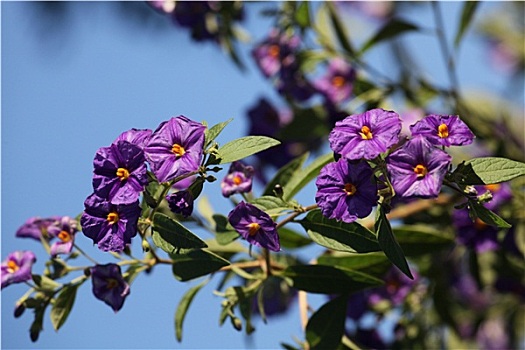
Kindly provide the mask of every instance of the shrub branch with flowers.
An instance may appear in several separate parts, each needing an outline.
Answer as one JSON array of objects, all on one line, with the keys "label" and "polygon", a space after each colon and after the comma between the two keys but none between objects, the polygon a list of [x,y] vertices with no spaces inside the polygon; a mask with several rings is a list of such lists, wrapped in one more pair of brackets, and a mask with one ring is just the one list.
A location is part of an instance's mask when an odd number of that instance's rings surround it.
[{"label": "shrub branch with flowers", "polygon": [[[415,87],[392,82],[382,86],[367,79],[374,70],[365,63],[363,53],[373,46],[417,27],[393,17],[356,52],[332,3],[322,3],[315,7],[327,17],[336,36],[330,37],[309,18],[314,6],[307,2],[286,3],[275,13],[276,27],[251,52],[260,69],[291,106],[291,118],[286,119],[265,99],[247,113],[253,125],[249,135],[220,145],[216,140],[232,119],[212,126],[182,115],[168,119],[153,130],[131,129],[120,134],[111,145],[97,149],[93,162],[93,193],[85,199],[83,212],[77,217],[30,218],[15,234],[40,241],[49,258],[42,274],[31,271],[37,255],[30,251],[14,251],[1,264],[1,289],[15,283],[26,283],[30,288],[15,305],[15,318],[29,308],[35,312],[29,335],[34,342],[39,338],[47,309],[55,331],[61,328],[73,309],[78,288],[90,283],[94,296],[118,313],[131,293],[134,279],[158,265],[169,265],[176,280],[185,281],[206,277],[182,296],[175,314],[176,338],[181,342],[183,321],[197,292],[216,276],[220,279],[216,293],[222,298],[219,325],[229,321],[235,329],[253,333],[252,317],[268,318],[285,310],[298,295],[305,335],[294,345],[282,343],[283,348],[333,349],[337,348],[431,346],[424,333],[436,325],[446,325],[460,335],[473,336],[461,323],[480,329],[488,319],[465,320],[455,316],[461,312],[446,306],[447,297],[466,304],[481,296],[479,274],[465,271],[462,254],[476,259],[484,252],[498,250],[499,264],[508,269],[491,288],[515,295],[507,301],[511,307],[522,305],[524,287],[516,276],[523,270],[523,249],[517,242],[523,235],[523,217],[506,210],[513,196],[510,184],[525,174],[525,165],[508,151],[457,162],[452,149],[472,144],[476,137],[491,139],[485,127],[472,128],[472,115],[456,89],[442,92],[420,80],[418,88],[453,102],[442,112],[429,112],[403,132],[403,114],[385,107],[384,98],[401,90],[416,106],[427,108],[427,100],[415,95]],[[217,41],[240,64],[233,45],[232,19],[241,20],[239,3],[194,5],[192,17],[182,8],[193,3],[152,2],[154,8],[191,28],[194,39]],[[220,185],[222,195],[234,205],[230,212],[198,212],[193,203],[205,193],[206,184],[216,181],[215,174],[228,167]],[[395,343],[386,343],[374,329],[362,328],[357,321],[369,312],[381,317],[399,306],[402,311],[395,330]],[[77,244],[84,235],[117,262],[99,263]],[[304,263],[295,252],[314,243],[325,248],[323,253]],[[456,39],[459,43],[475,8],[466,3]],[[326,294],[326,303],[316,310],[308,310],[307,293]],[[317,50],[302,47],[305,32],[311,30],[321,43]],[[296,195],[311,183],[316,184],[309,203],[300,203]],[[311,83],[307,71],[322,62],[327,73]],[[212,233],[212,239],[202,239],[187,227],[200,227]],[[320,155],[316,146],[327,135],[330,152]],[[204,13],[217,19],[218,27],[207,27],[200,16]],[[88,266],[74,266],[74,258],[81,254],[92,263]],[[131,255],[130,245],[142,244],[142,258]],[[256,178],[265,183],[260,195],[251,190]],[[305,105],[315,95],[323,97],[323,105]],[[424,313],[432,309],[439,321],[425,320]],[[353,332],[344,328],[347,317],[355,323]],[[292,133],[295,125],[301,132],[310,128],[310,134]],[[251,157],[255,155],[258,165],[247,165]],[[364,103],[352,106],[353,98]],[[462,255],[453,250],[461,245]],[[487,300],[478,303],[487,309]]]}]

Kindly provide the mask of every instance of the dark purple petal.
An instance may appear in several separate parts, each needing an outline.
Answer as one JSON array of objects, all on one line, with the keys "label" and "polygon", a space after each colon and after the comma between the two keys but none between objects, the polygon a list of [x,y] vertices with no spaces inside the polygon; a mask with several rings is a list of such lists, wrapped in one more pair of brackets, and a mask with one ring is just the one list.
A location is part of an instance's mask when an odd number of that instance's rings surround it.
[{"label": "dark purple petal", "polygon": [[470,217],[467,209],[463,209],[461,210],[454,210],[452,217],[454,226],[456,230],[456,241],[474,250],[479,253],[495,250],[499,247],[498,238],[498,228],[488,225],[477,219],[474,222]]},{"label": "dark purple petal", "polygon": [[458,116],[444,115],[430,115],[416,123],[410,127],[411,132],[413,136],[421,135],[428,139],[433,145],[449,146],[453,145],[458,146],[471,144],[473,141],[475,136],[468,127]]},{"label": "dark purple petal", "polygon": [[172,194],[166,197],[170,208],[174,213],[180,214],[186,217],[190,216],[192,214],[194,205],[194,200],[193,196],[190,191],[184,190]]},{"label": "dark purple petal", "polygon": [[30,251],[16,251],[9,254],[6,260],[1,263],[1,289],[2,289],[13,283],[18,283],[30,280],[31,278],[31,272],[32,266],[36,260],[36,257],[34,253]]},{"label": "dark purple petal", "polygon": [[91,274],[93,289],[93,293],[97,299],[104,301],[108,305],[116,312],[122,308],[125,299],[130,292],[129,286],[122,276],[120,266],[110,263],[103,265],[97,265],[91,268]]},{"label": "dark purple petal", "polygon": [[16,237],[31,238],[39,241],[42,236],[48,239],[53,238],[48,235],[47,229],[50,225],[62,218],[58,216],[47,218],[33,217],[29,219],[18,229],[16,233]]},{"label": "dark purple petal", "polygon": [[230,223],[237,231],[244,238],[251,244],[274,251],[280,251],[280,245],[279,238],[276,227],[276,224],[269,215],[252,204],[246,203],[243,201],[238,204],[228,215],[228,219]]}]

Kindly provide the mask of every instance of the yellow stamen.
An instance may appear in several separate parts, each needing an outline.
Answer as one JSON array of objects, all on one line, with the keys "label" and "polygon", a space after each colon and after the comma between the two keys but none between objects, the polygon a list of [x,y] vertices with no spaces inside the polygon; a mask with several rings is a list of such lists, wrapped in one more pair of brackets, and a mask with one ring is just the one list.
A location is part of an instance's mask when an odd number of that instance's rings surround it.
[{"label": "yellow stamen", "polygon": [[66,243],[70,241],[71,241],[72,238],[68,231],[62,230],[58,235],[58,237],[61,241]]},{"label": "yellow stamen", "polygon": [[355,194],[357,190],[356,186],[350,183],[346,183],[344,187],[344,192],[345,192],[347,196],[353,195]]},{"label": "yellow stamen", "polygon": [[342,87],[345,83],[346,82],[344,78],[341,76],[334,76],[331,80],[332,85],[337,88],[338,88]]},{"label": "yellow stamen", "polygon": [[172,151],[175,155],[179,157],[183,156],[186,153],[185,148],[178,144],[174,144],[172,147]]},{"label": "yellow stamen", "polygon": [[447,138],[449,136],[449,132],[448,128],[446,124],[443,123],[438,126],[438,136],[441,138]]},{"label": "yellow stamen", "polygon": [[268,47],[268,55],[274,58],[278,58],[280,53],[280,49],[278,45],[275,44]]},{"label": "yellow stamen", "polygon": [[119,220],[119,216],[117,212],[110,212],[107,216],[107,221],[113,223],[111,224],[116,224]]},{"label": "yellow stamen", "polygon": [[490,185],[485,185],[485,189],[493,193],[499,191],[499,190],[501,186],[500,184],[488,184]]},{"label": "yellow stamen", "polygon": [[425,177],[428,172],[428,170],[424,165],[418,164],[415,168],[414,166],[414,171],[417,175],[418,179],[419,178]]},{"label": "yellow stamen", "polygon": [[16,272],[20,268],[16,262],[12,260],[8,260],[7,265],[7,271],[8,273],[12,273]]},{"label": "yellow stamen", "polygon": [[249,235],[252,236],[256,234],[259,230],[260,229],[260,225],[257,223],[251,223],[247,225],[247,226],[249,230]]},{"label": "yellow stamen", "polygon": [[240,176],[236,175],[233,178],[233,183],[236,185],[238,185],[242,183],[242,178]]},{"label": "yellow stamen", "polygon": [[118,168],[116,172],[116,176],[122,181],[127,179],[129,176],[130,175],[128,170],[124,168]]},{"label": "yellow stamen", "polygon": [[362,139],[367,140],[369,140],[373,138],[373,135],[369,127],[365,125],[361,129],[360,136],[361,134]]},{"label": "yellow stamen", "polygon": [[118,281],[115,279],[111,278],[107,278],[106,281],[107,283],[106,288],[108,289],[112,289],[118,286]]}]

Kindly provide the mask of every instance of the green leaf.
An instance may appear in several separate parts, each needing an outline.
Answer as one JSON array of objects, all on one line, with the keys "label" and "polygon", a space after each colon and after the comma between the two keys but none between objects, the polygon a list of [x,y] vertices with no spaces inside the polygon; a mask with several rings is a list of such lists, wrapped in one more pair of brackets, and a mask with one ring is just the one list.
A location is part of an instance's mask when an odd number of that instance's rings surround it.
[{"label": "green leaf", "polygon": [[295,20],[300,27],[304,29],[304,28],[308,28],[310,26],[310,22],[309,7],[308,1],[303,1],[299,6],[296,11],[295,14]]},{"label": "green leaf", "polygon": [[335,220],[324,217],[319,209],[309,212],[305,218],[298,222],[303,226],[312,240],[318,244],[337,251],[366,253],[380,250],[380,246],[374,233],[357,223],[351,223],[339,222]]},{"label": "green leaf", "polygon": [[259,152],[280,144],[280,141],[264,136],[245,136],[227,143],[219,149],[220,164],[230,163],[234,161],[242,159]]},{"label": "green leaf", "polygon": [[387,23],[371,38],[365,43],[361,49],[361,53],[363,53],[378,43],[392,38],[397,36],[403,33],[410,31],[418,30],[419,28],[413,24],[407,22],[402,20],[393,18]]},{"label": "green leaf", "polygon": [[454,235],[425,225],[414,225],[412,226],[403,226],[394,228],[394,233],[397,240],[406,256],[416,256],[433,252],[438,251],[447,247],[454,243]]},{"label": "green leaf", "polygon": [[393,234],[392,229],[382,206],[378,206],[378,217],[375,224],[375,228],[377,233],[378,241],[381,248],[390,261],[395,265],[406,275],[411,279],[413,278],[404,254],[402,249],[396,240]]},{"label": "green leaf", "polygon": [[225,266],[230,264],[228,261],[213,253],[203,250],[194,250],[183,254],[172,255],[171,257],[174,262],[172,266],[172,271],[176,278],[181,281],[187,281],[216,271]]},{"label": "green leaf", "polygon": [[474,216],[478,218],[485,223],[489,225],[494,226],[501,228],[509,228],[513,226],[493,212],[482,205],[474,201],[469,201],[469,207]]},{"label": "green leaf", "polygon": [[352,46],[349,38],[347,34],[344,26],[340,20],[338,16],[337,11],[334,5],[330,2],[325,2],[325,6],[328,8],[329,16],[332,25],[339,43],[346,53],[353,56],[354,54],[354,50]]},{"label": "green leaf", "polygon": [[525,163],[520,162],[504,158],[496,157],[484,157],[482,158],[475,158],[470,160],[459,166],[454,172],[454,177],[459,180],[460,183],[467,185],[495,184],[511,180],[517,177],[525,175]]},{"label": "green leaf", "polygon": [[235,230],[229,223],[227,218],[220,214],[214,214],[212,217],[215,223],[216,239],[217,243],[221,245],[226,245],[232,242],[236,239],[239,238],[239,234]]},{"label": "green leaf", "polygon": [[176,221],[161,213],[156,213],[153,218],[153,236],[152,234],[153,241],[158,247],[170,254],[174,253],[177,249],[184,248],[182,249],[203,248],[207,247],[204,241]]},{"label": "green leaf", "polygon": [[362,272],[320,265],[298,265],[294,266],[290,266],[283,272],[283,276],[288,278],[291,282],[291,286],[297,289],[313,293],[331,294],[336,293],[350,293],[367,288],[380,285],[383,283],[381,280]]},{"label": "green leaf", "polygon": [[206,141],[205,144],[205,148],[207,148],[217,137],[222,131],[233,119],[234,118],[231,118],[227,120],[227,121],[219,123],[215,125],[208,129],[207,129],[205,137]]},{"label": "green leaf", "polygon": [[293,177],[289,179],[288,183],[283,188],[284,192],[283,199],[286,201],[292,200],[295,195],[311,181],[318,176],[321,169],[323,167],[327,164],[333,161],[333,153],[328,154],[324,155],[317,158],[310,164],[301,170],[294,173]]},{"label": "green leaf", "polygon": [[391,265],[390,261],[386,257],[383,252],[372,252],[374,253],[356,254],[348,254],[334,255],[333,253],[320,256],[317,260],[318,265],[326,265],[346,269],[361,271],[365,272],[368,274],[381,278]]},{"label": "green leaf", "polygon": [[278,228],[278,233],[280,241],[281,247],[287,249],[291,249],[300,248],[311,244],[312,240],[292,230],[285,227]]},{"label": "green leaf", "polygon": [[310,318],[307,324],[305,332],[306,334],[306,339],[309,345],[309,349],[315,350],[318,349],[334,349],[338,348],[345,330],[345,321],[347,310],[348,295],[344,294],[328,302],[319,308]]},{"label": "green leaf", "polygon": [[474,1],[465,1],[463,7],[460,22],[458,26],[458,30],[455,37],[454,45],[457,49],[467,29],[471,23],[475,12],[480,2]]},{"label": "green leaf", "polygon": [[183,296],[178,304],[175,315],[175,329],[176,337],[177,341],[182,342],[182,330],[183,324],[185,317],[190,305],[198,291],[204,286],[205,286],[208,280],[206,280],[201,283],[189,289]]},{"label": "green leaf", "polygon": [[52,324],[55,330],[58,331],[65,322],[73,306],[75,299],[77,290],[79,286],[78,284],[75,285],[65,286],[62,290],[58,295],[51,309],[50,316]]},{"label": "green leaf", "polygon": [[310,153],[304,153],[304,154],[292,160],[288,163],[279,169],[273,178],[268,183],[263,193],[263,196],[269,196],[274,195],[273,190],[278,183],[282,187],[284,187],[298,170],[300,170],[302,166],[308,157]]},{"label": "green leaf", "polygon": [[44,275],[38,275],[34,274],[33,273],[32,278],[37,287],[38,287],[43,290],[49,291],[53,291],[62,286],[63,285],[59,283],[48,277]]}]

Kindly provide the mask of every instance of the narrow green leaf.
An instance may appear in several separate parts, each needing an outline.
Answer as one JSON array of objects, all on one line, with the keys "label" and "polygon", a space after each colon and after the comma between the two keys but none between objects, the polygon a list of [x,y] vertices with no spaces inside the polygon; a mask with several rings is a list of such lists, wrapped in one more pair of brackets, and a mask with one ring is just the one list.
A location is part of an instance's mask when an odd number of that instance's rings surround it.
[{"label": "narrow green leaf", "polygon": [[51,321],[53,326],[57,332],[65,322],[73,306],[75,299],[77,290],[79,286],[78,284],[64,287],[55,300],[55,302],[52,306],[50,314]]},{"label": "narrow green leaf", "polygon": [[264,136],[245,136],[227,143],[219,149],[220,164],[230,163],[234,161],[242,159],[269,148],[280,144],[280,141]]},{"label": "narrow green leaf", "polygon": [[338,348],[345,330],[345,321],[347,310],[348,295],[344,294],[328,302],[319,308],[310,318],[307,324],[305,332],[307,341],[310,349],[314,350],[319,349],[334,349]]},{"label": "narrow green leaf", "polygon": [[319,265],[326,265],[346,269],[361,271],[381,279],[391,266],[390,262],[386,257],[383,252],[372,252],[374,253],[354,254],[348,254],[334,255],[333,253],[320,256],[317,260]]},{"label": "narrow green leaf", "polygon": [[206,149],[217,137],[222,131],[233,119],[234,118],[231,118],[227,120],[227,121],[219,123],[211,127],[211,128],[207,129],[205,139],[206,139],[205,146]]},{"label": "narrow green leaf", "polygon": [[397,227],[393,229],[396,238],[406,256],[416,256],[433,252],[438,251],[447,247],[454,243],[454,235],[448,232],[423,225],[418,225],[408,226]]},{"label": "narrow green leaf", "polygon": [[278,209],[280,208],[284,210],[289,209],[287,203],[285,202],[281,199],[274,196],[262,196],[251,201],[251,205],[252,204],[260,208],[260,209],[265,211],[274,209]]},{"label": "narrow green leaf", "polygon": [[479,4],[479,1],[465,1],[463,7],[461,16],[454,42],[454,45],[457,49],[467,29],[471,23],[476,10]]},{"label": "narrow green leaf", "polygon": [[402,249],[396,240],[393,234],[392,229],[382,206],[378,206],[378,217],[375,224],[379,245],[391,262],[395,265],[406,275],[410,278],[413,279],[411,272]]},{"label": "narrow green leaf", "polygon": [[172,271],[176,278],[181,281],[187,281],[216,271],[223,267],[230,264],[228,261],[213,253],[203,250],[194,250],[183,254],[171,255],[172,259],[174,262],[172,266]]},{"label": "narrow green leaf", "polygon": [[402,20],[393,18],[387,23],[370,39],[365,43],[361,49],[361,53],[363,53],[378,43],[392,38],[409,31],[414,31],[420,29],[413,24],[407,22]]},{"label": "narrow green leaf", "polygon": [[47,291],[53,291],[62,286],[63,285],[59,283],[48,277],[44,275],[38,275],[34,274],[33,273],[32,278],[37,287]]},{"label": "narrow green leaf", "polygon": [[469,207],[474,215],[478,218],[485,223],[489,225],[494,226],[501,228],[509,228],[513,226],[493,212],[482,205],[474,201],[469,201]]},{"label": "narrow green leaf", "polygon": [[300,27],[304,29],[310,26],[310,21],[309,6],[308,1],[303,1],[299,6],[296,11],[295,14],[295,20]]},{"label": "narrow green leaf", "polygon": [[195,296],[200,289],[207,284],[208,280],[204,280],[203,282],[189,289],[183,296],[178,304],[175,315],[175,332],[177,341],[182,342],[182,329],[184,320],[187,312]]},{"label": "narrow green leaf", "polygon": [[186,249],[199,248],[203,248],[207,247],[206,243],[178,222],[161,213],[156,213],[153,218],[153,236],[152,234],[153,241],[158,247],[170,254],[181,248]]},{"label": "narrow green leaf", "polygon": [[346,53],[353,56],[355,51],[352,46],[343,24],[340,20],[335,7],[331,2],[325,2],[325,6],[328,8],[329,16],[332,26],[334,30],[340,46],[343,48]]},{"label": "narrow green leaf", "polygon": [[455,178],[459,178],[459,181],[466,185],[471,185],[494,184],[511,180],[517,177],[525,175],[525,163],[520,162],[504,158],[496,157],[484,157],[482,158],[476,158],[466,161],[463,165],[459,166],[454,173]]},{"label": "narrow green leaf", "polygon": [[300,248],[309,245],[314,241],[286,227],[280,227],[278,231],[281,247],[287,249],[291,249]]},{"label": "narrow green leaf", "polygon": [[380,285],[383,283],[380,279],[359,271],[354,271],[330,266],[316,265],[298,265],[294,266],[290,266],[283,272],[283,276],[289,278],[293,287],[297,289],[306,291],[312,293],[330,294],[335,293],[350,293],[367,288]]},{"label": "narrow green leaf", "polygon": [[269,196],[274,195],[273,190],[278,183],[283,188],[289,181],[296,172],[296,171],[300,170],[302,166],[308,157],[310,153],[304,153],[304,154],[294,159],[279,169],[273,178],[268,183],[263,193],[263,196]]},{"label": "narrow green leaf", "polygon": [[220,214],[214,214],[212,217],[215,223],[216,239],[217,243],[221,245],[226,245],[232,242],[236,239],[240,237],[236,230],[229,224],[227,217]]},{"label": "narrow green leaf", "polygon": [[333,219],[329,219],[323,216],[320,210],[314,210],[309,212],[305,218],[299,222],[305,229],[312,240],[318,244],[331,249],[339,251],[364,253],[368,252],[379,251],[380,247],[374,233],[357,223],[351,223],[339,222]]},{"label": "narrow green leaf", "polygon": [[304,168],[300,171],[296,171],[293,176],[289,181],[284,187],[284,192],[283,199],[286,201],[292,200],[295,195],[311,181],[318,176],[321,169],[323,167],[327,164],[333,161],[333,154],[329,153],[329,154],[324,155],[317,158],[310,164]]}]

